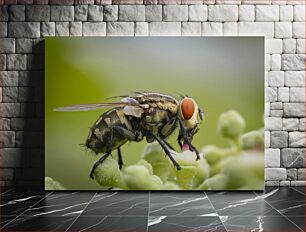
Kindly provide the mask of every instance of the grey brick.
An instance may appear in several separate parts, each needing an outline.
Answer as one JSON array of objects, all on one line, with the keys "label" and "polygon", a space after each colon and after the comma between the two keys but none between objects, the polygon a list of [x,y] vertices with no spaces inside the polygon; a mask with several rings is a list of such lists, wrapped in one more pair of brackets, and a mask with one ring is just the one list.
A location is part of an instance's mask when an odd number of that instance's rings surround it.
[{"label": "grey brick", "polygon": [[88,5],[76,5],[74,8],[74,20],[77,21],[87,21],[88,9]]},{"label": "grey brick", "polygon": [[2,46],[0,48],[0,52],[3,53],[14,53],[15,51],[15,39],[13,38],[4,38],[0,39],[2,40]]},{"label": "grey brick", "polygon": [[9,17],[10,21],[25,21],[25,6],[23,5],[10,5],[9,8]]},{"label": "grey brick", "polygon": [[106,23],[104,22],[84,22],[83,25],[83,36],[106,36]]},{"label": "grey brick", "polygon": [[119,5],[119,20],[122,21],[145,21],[145,6],[141,5]]},{"label": "grey brick", "polygon": [[3,107],[3,117],[18,117],[20,114],[20,104],[18,103],[2,103]]},{"label": "grey brick", "polygon": [[288,147],[288,132],[282,131],[272,131],[271,134],[271,148],[283,148]]},{"label": "grey brick", "polygon": [[280,181],[280,184],[278,185],[283,186],[290,186],[290,181]]},{"label": "grey brick", "polygon": [[291,87],[290,90],[290,102],[305,102],[305,88],[303,87]]},{"label": "grey brick", "polygon": [[[2,126],[0,128],[1,130],[8,131],[10,130],[10,119],[8,118],[2,118]],[[1,124],[1,120],[0,122]]]},{"label": "grey brick", "polygon": [[272,168],[280,167],[280,150],[278,149],[265,149],[265,167]]},{"label": "grey brick", "polygon": [[180,36],[181,34],[181,23],[177,22],[150,22],[149,25],[149,32],[150,36]]},{"label": "grey brick", "polygon": [[117,21],[118,19],[118,5],[105,5],[104,8],[104,14],[103,12],[104,17],[104,21]]},{"label": "grey brick", "polygon": [[4,54],[0,54],[0,70],[6,70],[6,55]]},{"label": "grey brick", "polygon": [[270,115],[272,117],[282,117],[283,115],[283,110],[271,110]]},{"label": "grey brick", "polygon": [[124,4],[131,5],[137,4],[140,5],[138,4],[143,4],[143,0],[112,0],[112,4],[120,4],[118,5],[122,4],[120,5]]},{"label": "grey brick", "polygon": [[278,21],[279,19],[279,6],[277,5],[256,5],[255,13],[256,15],[256,21]]},{"label": "grey brick", "polygon": [[293,168],[292,169],[288,169],[286,170],[287,172],[287,180],[297,180],[297,169]]},{"label": "grey brick", "polygon": [[56,22],[55,25],[55,35],[58,36],[69,36],[69,22]]},{"label": "grey brick", "polygon": [[236,5],[209,5],[208,8],[208,20],[211,21],[217,21],[221,22],[228,21],[238,21],[238,6]]},{"label": "grey brick", "polygon": [[2,30],[0,32],[0,36],[3,37],[8,37],[7,28],[7,23],[5,22],[0,22],[0,27]]},{"label": "grey brick", "polygon": [[269,77],[269,85],[272,87],[279,87],[284,86],[284,72],[282,71],[270,71],[269,74],[270,74]]},{"label": "grey brick", "polygon": [[292,36],[292,23],[290,22],[275,22],[275,37],[278,38],[291,38]]},{"label": "grey brick", "polygon": [[289,88],[285,87],[279,87],[278,90],[278,101],[287,102],[289,102]]},{"label": "grey brick", "polygon": [[7,5],[2,5],[0,8],[0,21],[8,21],[9,16],[8,9],[9,6]]},{"label": "grey brick", "polygon": [[3,148],[5,149],[1,149],[0,152],[1,153],[3,154],[2,161],[2,166],[5,167],[20,167],[22,164],[22,150],[19,148]]},{"label": "grey brick", "polygon": [[277,88],[266,87],[265,90],[265,102],[270,102],[277,101]]},{"label": "grey brick", "polygon": [[82,22],[70,22],[70,28],[69,33],[70,31],[70,36],[82,36]]},{"label": "grey brick", "polygon": [[90,5],[88,8],[88,21],[93,21],[91,22],[98,21],[103,21],[103,6],[95,5]]},{"label": "grey brick", "polygon": [[298,87],[305,86],[305,72],[303,71],[289,71],[285,72],[285,84],[286,86],[295,87],[293,86]]},{"label": "grey brick", "polygon": [[163,17],[164,21],[188,21],[188,6],[186,5],[165,5],[163,11]]},{"label": "grey brick", "polygon": [[293,22],[292,27],[292,32],[293,38],[305,38],[305,22]]},{"label": "grey brick", "polygon": [[289,132],[289,147],[304,147],[305,145],[305,132]]},{"label": "grey brick", "polygon": [[41,35],[42,37],[51,36],[55,36],[55,23],[53,22],[42,22],[41,25]]},{"label": "grey brick", "polygon": [[107,25],[107,35],[110,36],[133,36],[134,34],[134,23],[132,22],[108,22]]},{"label": "grey brick", "polygon": [[284,70],[304,70],[305,68],[305,54],[283,54],[282,57],[282,66]]},{"label": "grey brick", "polygon": [[207,6],[205,5],[189,5],[188,11],[189,11],[188,17],[189,15],[189,21],[206,21],[207,19]]},{"label": "grey brick", "polygon": [[51,21],[73,21],[74,19],[74,7],[72,6],[57,6],[53,5],[55,6],[51,6]]},{"label": "grey brick", "polygon": [[3,101],[4,102],[17,102],[18,96],[18,88],[16,87],[5,87],[2,89],[3,95],[2,99]]},{"label": "grey brick", "polygon": [[39,21],[37,22],[46,21],[50,21],[50,6],[48,5],[28,5],[26,8],[26,17],[27,21]]},{"label": "grey brick", "polygon": [[90,4],[94,4],[95,1],[93,0],[74,0],[74,4],[77,5],[81,4],[82,5],[87,4],[92,5]]},{"label": "grey brick", "polygon": [[147,5],[145,10],[146,18],[145,16],[146,20],[147,21],[151,22],[154,21],[162,21],[162,6],[160,5]]},{"label": "grey brick", "polygon": [[268,130],[281,130],[282,128],[282,120],[281,118],[273,117],[266,117],[265,120],[265,129]]},{"label": "grey brick", "polygon": [[2,78],[2,86],[18,86],[18,71],[1,71],[0,77],[1,76]]},{"label": "grey brick", "polygon": [[148,22],[136,22],[135,25],[135,36],[148,36],[149,32],[148,31]]},{"label": "grey brick", "polygon": [[210,22],[203,22],[202,25],[202,36],[221,36],[223,33],[223,27],[222,23]]},{"label": "grey brick", "polygon": [[49,4],[54,5],[72,5],[74,2],[74,0],[49,0]]},{"label": "grey brick", "polygon": [[34,93],[33,95],[34,90],[29,87],[19,87],[18,96],[18,102],[32,102],[34,97]]},{"label": "grey brick", "polygon": [[11,129],[14,130],[25,130],[26,120],[23,118],[12,118],[11,121]]},{"label": "grey brick", "polygon": [[283,118],[283,130],[288,131],[294,131],[298,130],[299,126],[299,120],[296,118]]},{"label": "grey brick", "polygon": [[306,186],[306,181],[291,181],[290,184],[290,186]]},{"label": "grey brick", "polygon": [[287,117],[304,117],[305,115],[305,107],[304,103],[284,103],[284,116]]},{"label": "grey brick", "polygon": [[305,149],[301,148],[285,148],[281,150],[281,163],[283,167],[290,168],[301,168],[305,167],[305,158],[304,153],[305,155]]},{"label": "grey brick", "polygon": [[270,131],[265,131],[265,148],[271,147],[270,146],[270,136],[271,138],[270,133],[271,135]]},{"label": "grey brick", "polygon": [[297,46],[296,51],[297,53],[304,54],[305,52],[305,39],[297,39],[296,42],[297,40],[297,44],[296,48]]},{"label": "grey brick", "polygon": [[305,131],[305,118],[301,118],[299,121],[299,130],[301,131]]},{"label": "grey brick", "polygon": [[40,23],[38,22],[9,22],[8,25],[8,33],[9,37],[26,38],[36,38],[40,37],[40,32],[39,27],[40,29]]},{"label": "grey brick", "polygon": [[27,60],[26,55],[20,54],[8,54],[7,57],[7,69],[10,70],[26,70],[27,66]]},{"label": "grey brick", "polygon": [[95,0],[95,4],[100,5],[98,4],[102,5],[103,3],[103,5],[112,4],[112,0]]},{"label": "grey brick", "polygon": [[281,181],[265,181],[265,186],[278,186],[281,184],[279,183],[283,181]]},{"label": "grey brick", "polygon": [[274,102],[269,105],[271,105],[270,109],[271,107],[271,110],[282,110],[283,108],[283,103],[281,102]]},{"label": "grey brick", "polygon": [[305,168],[302,168],[298,169],[298,180],[306,180],[306,169]]},{"label": "grey brick", "polygon": [[282,168],[266,168],[265,171],[265,180],[286,180],[287,176],[286,169]]},{"label": "grey brick", "polygon": [[296,51],[296,40],[294,39],[283,39],[283,53],[289,53],[294,54]]},{"label": "grey brick", "polygon": [[183,22],[182,25],[182,36],[201,36],[201,23],[199,22]]},{"label": "grey brick", "polygon": [[3,136],[3,147],[8,148],[14,147],[15,145],[15,132],[11,131],[4,131],[2,132]]},{"label": "grey brick", "polygon": [[238,27],[239,35],[263,35],[267,37],[268,38],[274,37],[274,23],[272,22],[238,22]]},{"label": "grey brick", "polygon": [[32,53],[32,48],[33,44],[32,39],[16,39],[16,53]]},{"label": "grey brick", "polygon": [[239,8],[239,21],[255,21],[255,6],[253,5],[240,5]]}]

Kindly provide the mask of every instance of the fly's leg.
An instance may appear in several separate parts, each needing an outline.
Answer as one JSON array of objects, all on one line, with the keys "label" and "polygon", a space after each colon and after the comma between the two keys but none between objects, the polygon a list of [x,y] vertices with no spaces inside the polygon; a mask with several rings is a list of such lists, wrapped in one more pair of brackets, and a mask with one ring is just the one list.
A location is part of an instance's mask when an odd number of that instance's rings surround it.
[{"label": "fly's leg", "polygon": [[111,153],[107,153],[101,157],[98,161],[96,161],[92,168],[91,172],[90,173],[90,178],[93,179],[94,179],[94,176],[93,175],[95,170],[99,165],[103,163],[110,154]]},{"label": "fly's leg", "polygon": [[[118,133],[125,137],[126,138],[131,141],[133,141],[137,140],[137,136],[132,132],[125,128],[120,126],[113,126],[113,130],[114,130]],[[118,164],[121,171],[123,164],[123,162],[122,155],[120,147],[117,149],[118,157]]]},{"label": "fly's leg", "polygon": [[126,138],[130,141],[134,141],[138,139],[137,138],[136,134],[127,129],[120,126],[113,126],[113,129],[120,134]]},{"label": "fly's leg", "polygon": [[118,164],[121,171],[123,165],[123,161],[120,146],[117,150],[118,156]]},{"label": "fly's leg", "polygon": [[183,146],[182,141],[181,143],[182,138],[181,134],[179,134],[177,140],[178,143],[181,149],[183,148]]},{"label": "fly's leg", "polygon": [[197,157],[196,160],[199,160],[200,158],[198,150],[192,145],[188,139],[187,132],[183,126],[183,124],[179,118],[179,123],[181,131],[181,134],[185,142],[188,144],[191,151],[195,151]]},{"label": "fly's leg", "polygon": [[178,170],[182,169],[181,168],[180,166],[175,160],[172,156],[167,146],[162,139],[157,136],[153,135],[154,137],[158,142],[166,154],[170,159],[174,165],[177,169]]}]

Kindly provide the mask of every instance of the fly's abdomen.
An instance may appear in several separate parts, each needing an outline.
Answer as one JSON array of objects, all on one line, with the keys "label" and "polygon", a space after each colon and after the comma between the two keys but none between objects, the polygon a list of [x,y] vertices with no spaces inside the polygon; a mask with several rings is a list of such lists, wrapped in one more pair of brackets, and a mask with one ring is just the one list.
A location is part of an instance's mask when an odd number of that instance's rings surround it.
[{"label": "fly's abdomen", "polygon": [[101,115],[100,117],[92,127],[87,138],[86,143],[86,147],[92,150],[96,153],[106,153],[110,151],[114,150],[126,143],[127,139],[122,135],[118,134],[112,127],[117,126],[127,128],[127,124],[126,126],[124,122],[123,124],[120,111],[114,109]]}]

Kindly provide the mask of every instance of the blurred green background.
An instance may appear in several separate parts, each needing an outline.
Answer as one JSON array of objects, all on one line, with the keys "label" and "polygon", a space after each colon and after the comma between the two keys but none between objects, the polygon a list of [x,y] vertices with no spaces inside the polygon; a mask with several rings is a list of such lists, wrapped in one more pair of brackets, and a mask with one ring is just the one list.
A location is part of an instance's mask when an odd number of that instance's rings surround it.
[{"label": "blurred green background", "polygon": [[[223,112],[234,108],[246,119],[247,131],[263,127],[264,97],[264,37],[258,37],[184,37],[110,38],[60,38],[50,37],[45,39],[45,175],[49,176],[63,184],[67,189],[76,190],[88,190],[101,188],[97,183],[89,178],[89,173],[93,164],[100,156],[96,156],[91,152],[87,151],[79,144],[84,144],[90,128],[98,118],[105,110],[98,110],[83,112],[54,112],[53,108],[70,105],[104,102],[107,97],[127,94],[140,90],[164,93],[177,97],[179,93],[192,96],[204,110],[206,119],[201,125],[201,129],[194,139],[195,146],[199,149],[208,144],[214,144],[220,146],[226,146],[226,141],[216,133],[216,125],[219,115]],[[128,143],[122,149],[124,164],[134,164],[141,155],[146,142]],[[170,143],[175,144],[176,134],[170,138]]]}]

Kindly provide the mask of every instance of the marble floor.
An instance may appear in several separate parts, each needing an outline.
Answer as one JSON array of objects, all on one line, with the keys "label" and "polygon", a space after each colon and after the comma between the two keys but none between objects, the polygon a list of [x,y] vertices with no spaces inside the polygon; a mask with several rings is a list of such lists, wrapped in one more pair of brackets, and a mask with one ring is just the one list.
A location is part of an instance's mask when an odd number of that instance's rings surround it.
[{"label": "marble floor", "polygon": [[283,187],[281,188],[268,188],[263,192],[205,192],[201,191],[193,192],[94,192],[50,192],[22,190],[13,188],[1,190],[1,231],[108,231],[125,232],[158,231],[177,232],[186,231],[190,232],[213,231],[247,231],[292,232],[305,230],[305,188],[301,187],[292,188]]}]

